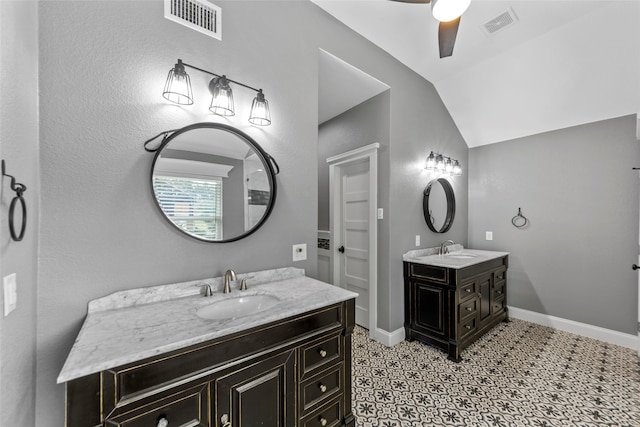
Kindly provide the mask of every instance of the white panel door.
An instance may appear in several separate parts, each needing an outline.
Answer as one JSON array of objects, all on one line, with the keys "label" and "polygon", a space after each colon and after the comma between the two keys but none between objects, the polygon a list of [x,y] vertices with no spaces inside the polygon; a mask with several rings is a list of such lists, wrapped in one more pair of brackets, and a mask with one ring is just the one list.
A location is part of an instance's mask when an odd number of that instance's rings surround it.
[{"label": "white panel door", "polygon": [[369,251],[369,201],[369,181],[370,177],[368,161],[360,161],[341,168],[341,183],[340,187],[341,195],[341,239],[339,251],[341,287],[359,294],[356,300],[356,324],[369,328],[369,264],[370,260]]}]

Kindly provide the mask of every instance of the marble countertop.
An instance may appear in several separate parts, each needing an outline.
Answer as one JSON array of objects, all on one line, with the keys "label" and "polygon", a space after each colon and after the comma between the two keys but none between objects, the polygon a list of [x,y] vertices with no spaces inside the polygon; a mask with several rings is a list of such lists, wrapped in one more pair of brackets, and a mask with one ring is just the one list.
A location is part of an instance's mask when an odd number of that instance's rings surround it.
[{"label": "marble countertop", "polygon": [[438,248],[432,248],[409,251],[403,255],[403,261],[455,269],[459,269],[475,265],[476,264],[509,255],[507,252],[467,249],[463,248],[462,245],[451,245],[449,253],[442,255],[438,254]]},{"label": "marble countertop", "polygon": [[[222,278],[209,279],[123,291],[90,302],[87,316],[57,380],[61,383],[104,370],[196,344],[300,314],[354,298],[357,294],[305,276],[302,269],[285,268],[246,274],[239,274],[230,294],[222,294]],[[235,318],[220,320],[206,320],[197,316],[196,311],[200,308],[221,300],[259,294],[268,294],[277,297],[280,301],[268,310]],[[214,293],[213,297],[202,297],[202,289],[205,284],[212,286]],[[241,278],[247,278],[247,291],[238,291]]]}]

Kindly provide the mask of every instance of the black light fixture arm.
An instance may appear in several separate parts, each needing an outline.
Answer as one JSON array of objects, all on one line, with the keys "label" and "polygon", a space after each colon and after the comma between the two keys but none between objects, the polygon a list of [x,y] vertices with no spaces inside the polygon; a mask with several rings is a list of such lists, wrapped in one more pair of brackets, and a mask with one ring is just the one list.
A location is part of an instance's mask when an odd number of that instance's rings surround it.
[{"label": "black light fixture arm", "polygon": [[[195,66],[183,62],[179,59],[178,61],[184,66],[213,76],[219,78],[223,77],[223,76]],[[255,88],[242,83],[231,79],[225,76],[224,76],[228,82],[230,82],[257,92],[261,92],[263,90],[261,89],[257,89]]]}]

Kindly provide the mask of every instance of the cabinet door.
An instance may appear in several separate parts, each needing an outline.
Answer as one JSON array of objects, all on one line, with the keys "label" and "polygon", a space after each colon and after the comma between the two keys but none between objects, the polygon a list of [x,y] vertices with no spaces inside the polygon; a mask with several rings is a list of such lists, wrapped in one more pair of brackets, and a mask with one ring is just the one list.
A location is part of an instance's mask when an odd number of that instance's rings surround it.
[{"label": "cabinet door", "polygon": [[282,427],[295,426],[295,394],[295,351],[291,350],[269,358],[257,360],[234,370],[227,371],[215,380],[215,426],[250,427]]},{"label": "cabinet door", "polygon": [[492,273],[480,276],[477,280],[477,287],[480,298],[479,320],[480,326],[486,321],[491,320],[491,309],[492,293],[493,289],[492,284]]},{"label": "cabinet door", "polygon": [[448,304],[447,299],[447,290],[443,286],[414,281],[412,288],[412,308],[413,328],[419,331],[444,338],[446,338],[447,331],[446,310]]}]

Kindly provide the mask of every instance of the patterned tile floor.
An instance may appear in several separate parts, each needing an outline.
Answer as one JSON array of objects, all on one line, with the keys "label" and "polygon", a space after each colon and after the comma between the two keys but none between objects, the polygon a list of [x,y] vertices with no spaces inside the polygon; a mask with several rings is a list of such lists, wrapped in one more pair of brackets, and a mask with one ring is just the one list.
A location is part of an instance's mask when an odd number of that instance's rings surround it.
[{"label": "patterned tile floor", "polygon": [[515,319],[508,323],[501,323],[462,353],[463,361],[458,364],[447,360],[445,352],[416,342],[403,342],[391,348],[370,340],[366,329],[356,328],[353,338],[353,405],[358,427],[466,426],[506,427],[519,426],[550,427],[572,426],[585,427],[617,426],[640,427],[640,368],[638,356],[633,350]]}]

